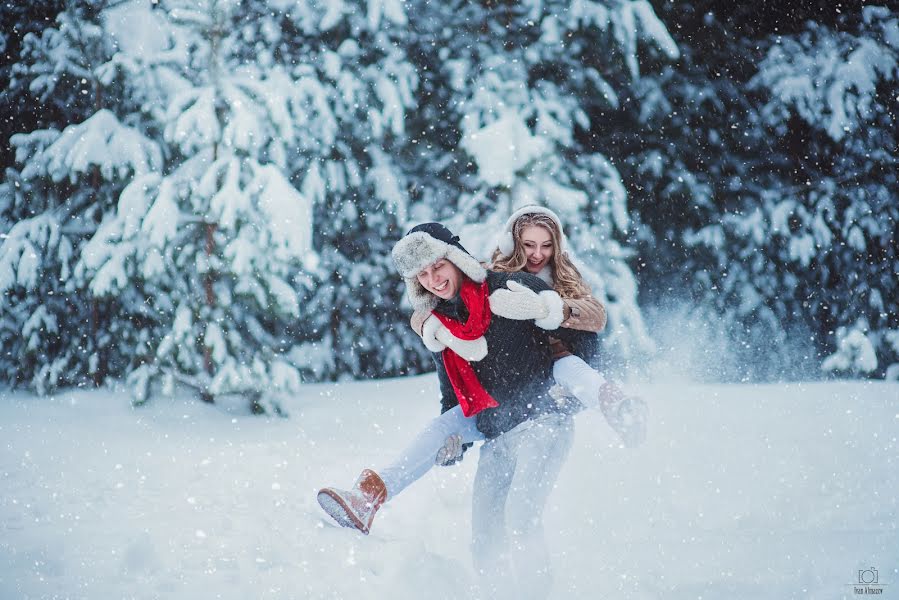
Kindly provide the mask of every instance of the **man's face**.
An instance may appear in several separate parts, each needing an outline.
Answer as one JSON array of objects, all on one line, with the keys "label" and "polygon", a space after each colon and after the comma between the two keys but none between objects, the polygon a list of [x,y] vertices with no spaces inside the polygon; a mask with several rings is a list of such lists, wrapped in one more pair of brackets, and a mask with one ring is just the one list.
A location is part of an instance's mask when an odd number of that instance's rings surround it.
[{"label": "man's face", "polygon": [[424,269],[417,274],[417,278],[419,282],[426,290],[442,299],[448,300],[454,298],[460,291],[463,279],[463,274],[460,269],[447,259],[440,259]]}]

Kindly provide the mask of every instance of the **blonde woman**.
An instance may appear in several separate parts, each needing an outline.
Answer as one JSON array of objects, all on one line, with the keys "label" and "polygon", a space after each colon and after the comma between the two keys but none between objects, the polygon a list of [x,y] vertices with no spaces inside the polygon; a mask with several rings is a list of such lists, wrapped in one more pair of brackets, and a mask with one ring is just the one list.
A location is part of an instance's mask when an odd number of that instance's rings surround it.
[{"label": "blonde woman", "polygon": [[[499,236],[497,249],[492,258],[491,270],[502,272],[530,272],[546,282],[563,300],[564,320],[561,327],[594,332],[600,332],[606,325],[606,313],[602,304],[596,299],[567,253],[566,242],[559,218],[553,211],[541,206],[532,205],[523,207],[510,216]],[[556,338],[553,342],[553,373],[556,383],[588,408],[599,408],[627,446],[637,446],[645,439],[646,405],[640,398],[626,396],[619,387],[590,366],[582,357],[591,351],[577,351]]]}]

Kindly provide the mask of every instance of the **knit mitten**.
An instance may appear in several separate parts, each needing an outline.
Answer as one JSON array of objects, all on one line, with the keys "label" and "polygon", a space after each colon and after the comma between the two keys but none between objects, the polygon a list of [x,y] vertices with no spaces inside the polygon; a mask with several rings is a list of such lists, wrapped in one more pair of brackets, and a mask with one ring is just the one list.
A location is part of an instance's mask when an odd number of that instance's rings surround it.
[{"label": "knit mitten", "polygon": [[553,330],[558,328],[564,320],[564,304],[558,293],[552,290],[545,290],[538,293],[515,281],[507,281],[507,289],[498,289],[491,294],[489,299],[491,312],[499,316],[514,320],[533,320],[537,326],[547,330]]},{"label": "knit mitten", "polygon": [[424,322],[422,329],[422,338],[427,348],[433,352],[439,352],[448,347],[461,357],[469,362],[482,360],[487,354],[487,342],[483,336],[473,340],[463,340],[454,336],[444,324],[436,317],[432,315]]},{"label": "knit mitten", "polygon": [[444,445],[439,449],[435,459],[435,464],[442,466],[449,466],[454,464],[462,458],[464,449],[461,435],[457,434],[452,434],[446,438]]}]

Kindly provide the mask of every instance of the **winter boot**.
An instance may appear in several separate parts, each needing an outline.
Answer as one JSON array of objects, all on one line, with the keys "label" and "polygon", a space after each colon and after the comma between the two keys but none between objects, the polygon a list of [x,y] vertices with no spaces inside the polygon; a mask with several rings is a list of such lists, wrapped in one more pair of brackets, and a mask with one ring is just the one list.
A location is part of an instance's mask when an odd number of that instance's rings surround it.
[{"label": "winter boot", "polygon": [[635,447],[641,445],[646,437],[646,432],[648,416],[648,407],[644,400],[636,396],[626,396],[618,386],[611,382],[606,382],[601,387],[599,393],[600,407],[609,424],[621,439],[626,447]]},{"label": "winter boot", "polygon": [[327,513],[342,526],[357,529],[368,535],[374,517],[377,511],[386,500],[387,492],[385,484],[378,474],[366,468],[357,479],[352,489],[348,491],[332,488],[322,488],[318,494],[318,502]]}]

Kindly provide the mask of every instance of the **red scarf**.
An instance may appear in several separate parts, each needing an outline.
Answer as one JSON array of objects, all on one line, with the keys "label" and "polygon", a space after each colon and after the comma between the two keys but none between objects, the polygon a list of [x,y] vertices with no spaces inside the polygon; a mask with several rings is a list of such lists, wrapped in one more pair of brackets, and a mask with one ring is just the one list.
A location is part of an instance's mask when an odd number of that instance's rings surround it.
[{"label": "red scarf", "polygon": [[[486,409],[499,406],[498,402],[484,389],[469,362],[448,347],[442,353],[446,371],[465,417],[471,417]],[[432,312],[448,329],[452,335],[463,340],[474,340],[483,336],[490,324],[491,316],[487,283],[478,284],[465,277],[460,290],[460,296],[469,313],[467,321],[463,323],[436,312]]]}]

